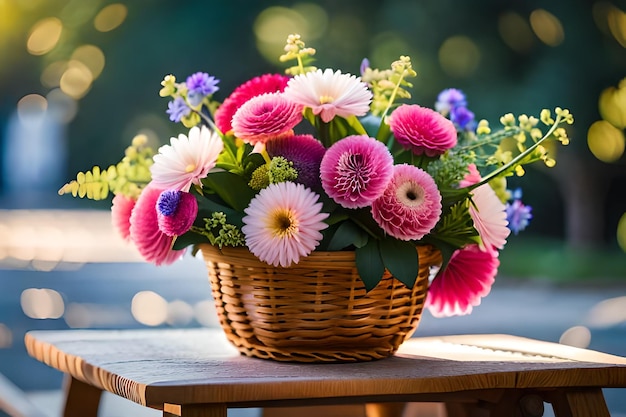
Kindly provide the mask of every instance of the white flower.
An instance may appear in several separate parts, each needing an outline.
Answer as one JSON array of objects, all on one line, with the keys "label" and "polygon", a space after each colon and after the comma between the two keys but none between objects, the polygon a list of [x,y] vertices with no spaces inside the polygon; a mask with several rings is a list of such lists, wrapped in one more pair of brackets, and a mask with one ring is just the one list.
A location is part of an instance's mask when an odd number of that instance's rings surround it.
[{"label": "white flower", "polygon": [[505,205],[500,201],[495,192],[489,184],[485,184],[472,191],[474,205],[470,205],[469,210],[470,215],[474,221],[474,225],[480,236],[482,241],[479,248],[484,251],[493,248],[502,249],[506,243],[506,240],[510,233],[506,213]]},{"label": "white flower", "polygon": [[295,103],[311,108],[315,115],[321,115],[322,120],[326,123],[333,119],[336,115],[345,118],[352,116],[364,116],[368,111],[373,95],[368,89],[366,84],[354,75],[343,74],[338,70],[334,73],[332,69],[319,70],[298,75],[289,81],[283,95]]},{"label": "white flower", "polygon": [[205,177],[215,165],[218,157],[223,149],[223,143],[220,136],[203,125],[201,128],[195,127],[191,128],[188,137],[181,133],[178,138],[172,137],[169,145],[165,145],[159,148],[158,154],[154,156],[154,163],[150,168],[152,176],[152,184],[161,189],[176,190],[188,192],[192,184],[201,185],[200,180]]}]

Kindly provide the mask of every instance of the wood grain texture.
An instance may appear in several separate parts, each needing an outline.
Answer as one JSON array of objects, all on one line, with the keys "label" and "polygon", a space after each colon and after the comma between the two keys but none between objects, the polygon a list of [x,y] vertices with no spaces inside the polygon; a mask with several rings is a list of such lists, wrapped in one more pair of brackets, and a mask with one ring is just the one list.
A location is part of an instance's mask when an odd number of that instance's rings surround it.
[{"label": "wood grain texture", "polygon": [[395,356],[378,361],[349,364],[296,364],[249,358],[241,355],[227,341],[221,330],[192,329],[188,330],[62,331],[36,331],[27,333],[25,341],[30,356],[95,387],[115,393],[143,405],[161,409],[167,404],[189,405],[198,404],[226,404],[232,406],[296,405],[300,404],[401,401],[441,401],[450,396],[462,398],[465,392],[476,398],[498,390],[522,388],[543,389],[578,387],[594,388],[607,387],[626,387],[626,359],[615,356],[512,336],[488,335],[415,338],[405,342]]}]

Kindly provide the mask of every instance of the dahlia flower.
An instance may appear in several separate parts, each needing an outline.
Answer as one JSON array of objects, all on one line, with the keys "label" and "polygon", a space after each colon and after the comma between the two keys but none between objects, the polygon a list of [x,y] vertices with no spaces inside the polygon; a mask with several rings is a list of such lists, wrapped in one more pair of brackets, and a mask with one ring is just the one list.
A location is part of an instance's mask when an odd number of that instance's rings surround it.
[{"label": "dahlia flower", "polygon": [[198,204],[196,199],[192,194],[175,190],[166,190],[161,193],[157,202],[157,216],[159,229],[168,236],[178,236],[183,234],[189,230],[193,224],[198,211]]},{"label": "dahlia flower", "polygon": [[117,194],[112,198],[111,217],[114,228],[124,240],[129,240],[130,234],[130,218],[133,207],[135,206],[136,200],[123,194]]},{"label": "dahlia flower", "polygon": [[264,143],[270,139],[283,136],[288,135],[293,133],[293,129],[302,119],[302,110],[301,106],[289,100],[280,93],[266,93],[261,95],[254,97],[246,102],[237,110],[232,119],[232,129],[235,136],[250,144]]},{"label": "dahlia flower", "polygon": [[320,174],[323,188],[334,201],[346,208],[358,208],[368,206],[383,193],[393,173],[393,157],[383,143],[367,136],[354,135],[345,138],[333,144],[326,152],[321,161]]},{"label": "dahlia flower", "polygon": [[327,218],[329,214],[321,212],[322,204],[318,200],[319,196],[303,185],[290,182],[284,182],[270,185],[259,192],[251,201],[248,207],[244,210],[246,215],[243,219],[244,225],[241,229],[245,236],[247,246],[251,252],[261,260],[274,266],[288,267],[293,263],[298,263],[301,257],[308,256],[317,246],[323,237],[320,231],[329,226],[322,221]]},{"label": "dahlia flower", "polygon": [[153,186],[163,189],[173,189],[188,192],[192,184],[201,185],[201,181],[215,165],[218,157],[223,149],[223,142],[218,134],[209,130],[205,125],[200,128],[196,127],[191,128],[188,136],[181,134],[176,138],[170,138],[170,145],[161,146],[153,159],[154,163],[150,168]]},{"label": "dahlia flower", "polygon": [[406,149],[410,149],[414,154],[419,155],[425,154],[430,157],[440,155],[457,144],[457,132],[453,123],[448,119],[439,113],[431,109],[417,105],[410,105],[404,104],[395,109],[389,119],[390,128],[396,139],[396,141]]},{"label": "dahlia flower", "polygon": [[425,306],[434,317],[441,317],[457,315],[465,315],[471,313],[474,306],[480,305],[481,299],[489,294],[499,267],[498,252],[494,250],[482,251],[477,245],[473,244],[457,250],[453,254],[449,262],[444,270],[440,270],[431,283],[428,290]]},{"label": "dahlia flower", "polygon": [[442,210],[441,195],[433,178],[425,171],[417,167],[406,164],[394,165],[393,177],[381,196],[373,201],[371,210],[373,218],[384,231],[393,237],[402,240],[418,240],[430,232],[440,218]]},{"label": "dahlia flower", "polygon": [[250,99],[259,95],[266,93],[282,92],[286,86],[289,78],[280,74],[264,74],[253,78],[235,89],[223,102],[215,112],[214,119],[216,125],[221,132],[226,133],[232,129],[231,120],[236,111],[246,102]]},{"label": "dahlia flower", "polygon": [[364,116],[368,111],[373,95],[368,89],[366,84],[358,77],[348,74],[343,74],[338,70],[334,72],[330,69],[319,70],[298,75],[289,81],[284,93],[288,99],[305,107],[310,107],[315,115],[319,115],[326,124],[336,116],[347,118],[351,116]]},{"label": "dahlia flower", "polygon": [[185,252],[185,250],[172,250],[173,238],[166,235],[159,229],[157,211],[156,205],[160,195],[163,190],[150,183],[141,193],[132,211],[130,218],[130,237],[133,242],[144,259],[157,265],[165,265],[173,263],[181,257]]},{"label": "dahlia flower", "polygon": [[326,150],[320,141],[314,138],[312,135],[304,134],[284,137],[271,140],[266,143],[266,148],[267,152],[270,157],[281,156],[292,162],[298,174],[298,178],[294,181],[313,189],[320,185],[320,164]]}]

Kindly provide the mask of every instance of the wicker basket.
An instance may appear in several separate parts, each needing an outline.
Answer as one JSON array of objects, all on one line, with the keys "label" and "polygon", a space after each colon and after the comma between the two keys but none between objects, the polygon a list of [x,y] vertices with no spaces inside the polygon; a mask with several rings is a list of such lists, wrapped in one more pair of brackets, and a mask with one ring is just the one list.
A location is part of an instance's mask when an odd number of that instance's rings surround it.
[{"label": "wicker basket", "polygon": [[387,273],[376,288],[367,293],[356,271],[353,252],[314,252],[290,268],[273,267],[260,261],[245,248],[218,248],[205,244],[201,248],[207,267],[220,322],[229,340],[245,355],[266,359],[303,362],[332,362],[365,361],[384,358],[393,354],[402,342],[414,332],[420,320],[428,283],[429,267],[441,263],[440,252],[429,246],[419,247],[420,271],[416,284],[410,289]]}]

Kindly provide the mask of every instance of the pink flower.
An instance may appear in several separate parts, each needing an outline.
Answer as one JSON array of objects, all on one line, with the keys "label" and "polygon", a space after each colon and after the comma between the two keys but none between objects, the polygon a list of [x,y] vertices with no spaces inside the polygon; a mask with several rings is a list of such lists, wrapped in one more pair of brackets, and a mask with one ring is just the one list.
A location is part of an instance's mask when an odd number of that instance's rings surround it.
[{"label": "pink flower", "polygon": [[414,154],[419,155],[425,154],[430,157],[440,155],[457,144],[457,133],[454,124],[448,119],[439,113],[431,109],[417,105],[409,105],[405,104],[398,107],[391,115],[389,119],[390,128],[394,135],[398,143],[406,149],[410,149]]},{"label": "pink flower", "polygon": [[322,120],[327,123],[337,115],[344,118],[352,116],[361,116],[366,114],[373,96],[361,79],[349,74],[342,74],[339,70],[334,73],[331,69],[319,70],[296,76],[289,81],[284,93],[288,99],[303,106],[311,108],[314,115],[320,115]]},{"label": "pink flower", "polygon": [[393,173],[393,157],[383,143],[367,136],[354,135],[335,142],[326,152],[321,162],[320,171],[323,190],[336,202],[345,208],[356,208],[369,206],[385,189]]},{"label": "pink flower", "polygon": [[111,217],[114,228],[124,240],[129,240],[130,234],[130,218],[132,210],[135,206],[136,200],[122,194],[117,194],[112,198]]},{"label": "pink flower", "polygon": [[191,128],[188,137],[181,134],[176,138],[170,138],[170,144],[159,147],[158,154],[153,157],[154,163],[150,168],[153,186],[163,189],[173,189],[188,192],[192,184],[201,185],[201,181],[216,164],[219,155],[223,149],[223,142],[218,134],[209,130],[205,125],[200,128],[196,127]]},{"label": "pink flower", "polygon": [[491,186],[487,183],[479,187],[472,191],[472,200],[474,204],[470,205],[469,212],[474,222],[474,226],[478,232],[482,241],[480,245],[482,250],[486,250],[491,247],[501,249],[503,248],[510,233],[506,212],[506,206],[500,200]]},{"label": "pink flower", "polygon": [[179,259],[185,252],[185,250],[172,251],[173,238],[168,236],[160,231],[158,224],[156,203],[162,191],[150,183],[141,193],[132,211],[130,218],[130,237],[133,242],[144,259],[157,265],[166,264],[170,264]]},{"label": "pink flower", "polygon": [[372,217],[386,233],[400,240],[418,240],[430,232],[439,220],[442,212],[441,195],[433,178],[425,171],[417,167],[406,164],[394,166],[393,176],[383,194],[372,203]]},{"label": "pink flower", "polygon": [[445,269],[440,271],[431,283],[427,295],[425,307],[436,317],[441,317],[457,315],[465,315],[471,313],[473,307],[480,305],[481,299],[489,294],[499,267],[498,252],[493,250],[485,251],[480,250],[478,246],[474,244],[455,251]]},{"label": "pink flower", "polygon": [[311,135],[305,134],[272,139],[266,143],[266,149],[270,157],[281,156],[292,162],[294,167],[298,173],[298,177],[295,181],[313,189],[320,185],[320,164],[323,156],[326,151],[322,143]]},{"label": "pink flower", "polygon": [[221,132],[226,133],[232,129],[231,120],[236,111],[247,101],[252,98],[265,93],[282,92],[287,84],[289,77],[278,74],[264,74],[250,80],[236,88],[228,98],[227,97],[216,111],[214,117],[216,125]]},{"label": "pink flower", "polygon": [[[480,247],[483,251],[488,249],[495,248],[502,249],[506,243],[506,240],[510,233],[506,211],[506,205],[502,203],[495,192],[489,184],[485,184],[472,190],[472,198],[473,204],[470,205],[469,212],[474,222],[474,226],[478,232],[481,239]],[[481,178],[480,174],[473,163],[468,166],[469,173],[460,182],[459,187],[466,187],[480,182]]]},{"label": "pink flower", "polygon": [[246,238],[246,244],[250,251],[262,261],[275,266],[287,267],[294,263],[298,264],[300,257],[307,257],[317,246],[323,237],[320,231],[329,226],[322,221],[328,217],[328,213],[321,212],[323,204],[318,201],[319,196],[303,185],[290,182],[283,182],[270,185],[259,192],[251,201],[248,207],[244,210],[247,215],[243,219],[244,224],[242,231]]},{"label": "pink flower", "polygon": [[280,93],[267,93],[252,98],[246,102],[237,110],[232,119],[232,128],[235,136],[250,144],[264,143],[270,139],[287,135],[294,133],[292,129],[302,120],[302,109],[300,105],[288,100]]},{"label": "pink flower", "polygon": [[196,199],[192,194],[175,190],[166,190],[161,193],[157,202],[157,216],[159,229],[168,236],[172,237],[181,235],[185,233],[190,229],[194,222],[198,211],[198,204]]}]

